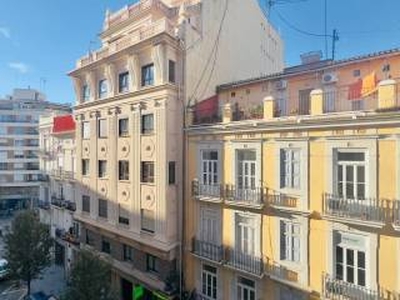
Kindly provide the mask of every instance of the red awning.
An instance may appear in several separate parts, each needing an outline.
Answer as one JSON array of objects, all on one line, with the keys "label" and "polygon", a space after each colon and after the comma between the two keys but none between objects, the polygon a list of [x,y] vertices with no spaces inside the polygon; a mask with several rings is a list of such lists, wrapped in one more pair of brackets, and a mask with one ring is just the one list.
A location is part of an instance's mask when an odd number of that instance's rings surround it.
[{"label": "red awning", "polygon": [[65,115],[63,116],[57,116],[53,118],[53,128],[52,132],[56,134],[61,133],[63,133],[75,131],[75,121],[72,115]]}]

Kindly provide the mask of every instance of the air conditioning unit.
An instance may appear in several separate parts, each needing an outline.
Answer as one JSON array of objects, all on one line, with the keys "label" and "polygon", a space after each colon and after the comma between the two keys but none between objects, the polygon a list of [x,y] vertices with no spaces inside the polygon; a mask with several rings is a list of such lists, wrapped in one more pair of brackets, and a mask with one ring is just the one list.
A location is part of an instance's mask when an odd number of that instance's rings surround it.
[{"label": "air conditioning unit", "polygon": [[275,89],[278,90],[282,90],[287,88],[287,81],[285,80],[280,80],[276,82],[275,83]]},{"label": "air conditioning unit", "polygon": [[333,73],[326,73],[328,74],[324,74],[322,78],[322,83],[325,84],[329,84],[334,83],[338,81],[337,75]]}]

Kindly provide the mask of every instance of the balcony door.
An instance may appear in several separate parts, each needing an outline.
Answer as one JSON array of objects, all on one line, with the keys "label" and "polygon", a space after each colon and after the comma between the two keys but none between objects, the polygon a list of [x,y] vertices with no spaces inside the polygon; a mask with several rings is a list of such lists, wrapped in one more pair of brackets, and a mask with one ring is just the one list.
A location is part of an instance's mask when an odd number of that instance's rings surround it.
[{"label": "balcony door", "polygon": [[201,153],[201,165],[200,184],[199,189],[200,195],[205,195],[218,196],[220,191],[219,185],[220,181],[219,176],[219,155],[218,151],[214,150],[202,150]]},{"label": "balcony door", "polygon": [[236,196],[237,200],[250,201],[254,200],[255,195],[257,191],[256,190],[256,150],[237,150],[236,165]]},{"label": "balcony door", "polygon": [[299,115],[309,115],[310,113],[310,95],[313,89],[305,89],[303,90],[299,90],[299,106],[298,111]]},{"label": "balcony door", "polygon": [[247,257],[254,257],[256,254],[256,237],[255,222],[253,218],[239,215],[236,215],[236,237],[235,250],[242,255],[241,259],[246,260]]},{"label": "balcony door", "polygon": [[343,152],[339,151],[337,154],[337,167],[336,171],[337,185],[337,195],[346,199],[355,199],[364,200],[366,196],[366,171],[365,152]]},{"label": "balcony door", "polygon": [[361,286],[366,286],[366,268],[365,251],[363,251],[344,246],[338,245],[336,248],[336,264],[335,268],[336,272],[336,279],[337,279],[353,284]]},{"label": "balcony door", "polygon": [[216,210],[206,208],[202,208],[201,211],[200,221],[199,236],[201,241],[206,242],[213,245],[220,245],[220,239],[219,235],[220,231],[220,227],[219,212]]},{"label": "balcony door", "polygon": [[256,293],[255,282],[252,280],[246,278],[240,277],[238,278],[237,287],[237,300],[256,300]]}]

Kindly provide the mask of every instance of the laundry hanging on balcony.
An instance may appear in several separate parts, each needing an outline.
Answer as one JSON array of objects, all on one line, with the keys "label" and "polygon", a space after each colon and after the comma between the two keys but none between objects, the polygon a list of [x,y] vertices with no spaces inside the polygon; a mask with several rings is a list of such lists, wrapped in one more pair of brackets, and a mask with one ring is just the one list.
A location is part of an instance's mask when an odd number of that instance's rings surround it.
[{"label": "laundry hanging on balcony", "polygon": [[354,83],[349,86],[348,95],[348,100],[359,100],[372,94],[377,91],[377,84],[378,82],[375,70],[361,79],[358,79],[358,81]]}]

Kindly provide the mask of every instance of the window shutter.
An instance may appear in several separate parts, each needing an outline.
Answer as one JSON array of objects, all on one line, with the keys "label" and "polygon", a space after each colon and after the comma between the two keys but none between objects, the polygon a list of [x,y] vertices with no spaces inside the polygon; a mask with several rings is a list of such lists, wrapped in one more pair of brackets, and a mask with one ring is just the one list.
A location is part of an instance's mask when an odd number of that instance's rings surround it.
[{"label": "window shutter", "polygon": [[295,150],[294,152],[293,150],[293,187],[296,188],[300,188],[300,152],[299,150]]},{"label": "window shutter", "polygon": [[285,152],[282,148],[280,151],[280,186],[281,188],[285,187],[285,176],[286,172],[285,165]]},{"label": "window shutter", "polygon": [[281,260],[285,260],[286,258],[286,238],[285,233],[286,229],[286,225],[284,221],[280,221],[280,258]]}]

